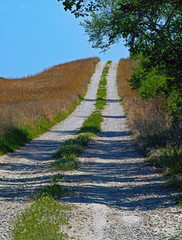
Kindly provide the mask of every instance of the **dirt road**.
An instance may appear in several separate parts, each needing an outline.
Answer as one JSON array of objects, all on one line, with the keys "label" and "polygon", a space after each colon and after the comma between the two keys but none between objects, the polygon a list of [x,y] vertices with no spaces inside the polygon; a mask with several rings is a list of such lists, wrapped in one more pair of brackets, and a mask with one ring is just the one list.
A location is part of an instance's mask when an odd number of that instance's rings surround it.
[{"label": "dirt road", "polygon": [[[65,229],[71,238],[85,240],[139,240],[148,239],[152,240],[167,239],[182,239],[182,209],[175,206],[174,200],[172,196],[173,192],[168,188],[162,178],[149,167],[145,165],[143,159],[134,149],[130,136],[130,132],[127,128],[126,123],[126,119],[117,93],[116,82],[116,77],[117,63],[111,63],[108,79],[108,86],[107,105],[103,113],[104,120],[102,126],[103,131],[100,134],[98,138],[93,140],[79,159],[81,166],[78,170],[66,173],[65,178],[65,185],[74,187],[76,193],[65,197],[62,201],[70,203],[74,203],[76,207],[69,213],[71,228]],[[10,239],[9,232],[9,223],[14,216],[25,208],[28,203],[28,198],[40,185],[48,183],[50,174],[47,167],[52,160],[52,153],[54,153],[62,142],[76,133],[86,117],[90,115],[94,107],[97,89],[101,73],[105,63],[100,62],[98,65],[95,73],[92,79],[86,96],[82,103],[70,117],[56,126],[49,132],[36,139],[16,152],[0,158],[0,162],[3,163],[0,170],[0,239]]]},{"label": "dirt road", "polygon": [[139,240],[148,239],[152,240],[167,239],[182,239],[182,209],[175,206],[172,194],[161,177],[155,173],[153,169],[145,165],[143,159],[135,150],[130,137],[130,133],[126,125],[126,119],[118,95],[116,85],[116,75],[117,63],[112,63],[108,77],[108,84],[107,105],[103,113],[104,121],[102,125],[103,130],[100,134],[98,138],[94,140],[80,158],[81,168],[77,171],[71,172],[65,177],[66,185],[75,187],[75,194],[63,200],[74,204],[78,207],[70,213],[70,219],[72,228],[68,230],[68,234],[76,239],[87,240]]}]

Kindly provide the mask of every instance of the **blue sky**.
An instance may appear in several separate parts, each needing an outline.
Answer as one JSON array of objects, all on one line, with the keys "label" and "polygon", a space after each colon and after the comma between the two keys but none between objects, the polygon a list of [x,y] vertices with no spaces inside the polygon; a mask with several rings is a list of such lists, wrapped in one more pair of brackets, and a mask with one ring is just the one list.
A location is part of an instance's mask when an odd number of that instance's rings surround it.
[{"label": "blue sky", "polygon": [[121,43],[113,46],[105,53],[100,53],[100,49],[93,49],[88,41],[88,37],[85,33],[83,28],[78,23],[83,19],[75,19],[75,17],[68,12],[65,12],[61,3],[56,0],[0,0],[0,77],[10,78],[17,77],[21,77],[34,74],[42,71],[45,69],[58,64],[84,58],[96,56],[100,57],[102,61],[112,60],[113,61],[117,61],[121,58],[126,58],[129,54],[127,48]]}]

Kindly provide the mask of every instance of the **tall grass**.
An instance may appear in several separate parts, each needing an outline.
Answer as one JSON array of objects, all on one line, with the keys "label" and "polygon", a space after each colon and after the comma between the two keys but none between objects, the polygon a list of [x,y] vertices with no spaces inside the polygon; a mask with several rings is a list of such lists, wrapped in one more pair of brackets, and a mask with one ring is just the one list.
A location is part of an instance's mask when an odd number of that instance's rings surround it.
[{"label": "tall grass", "polygon": [[138,150],[148,157],[149,162],[160,170],[166,176],[169,181],[173,186],[178,188],[178,190],[182,190],[182,150],[181,134],[178,129],[174,128],[171,123],[171,119],[165,111],[163,107],[165,99],[158,97],[145,100],[139,97],[137,91],[133,90],[129,84],[129,80],[131,76],[133,67],[138,63],[134,60],[128,59],[120,59],[117,78],[118,88],[119,93],[122,97],[124,106],[127,116],[128,123],[133,133],[133,136]]},{"label": "tall grass", "polygon": [[[83,96],[86,90],[88,83],[95,68],[96,63],[99,61],[99,58],[89,58],[87,59],[79,60],[55,66],[40,73],[34,76],[18,79],[8,79],[0,78],[0,138],[2,138],[8,131],[14,127],[19,128],[23,128],[23,130],[31,129],[32,136],[28,136],[31,138],[45,131],[55,123],[61,120],[62,116],[66,113],[78,103],[80,99],[80,96]],[[3,145],[0,141],[0,146]]]},{"label": "tall grass", "polygon": [[124,105],[127,115],[128,123],[134,135],[138,145],[139,149],[146,155],[147,155],[153,146],[164,144],[167,144],[162,141],[162,134],[166,128],[170,125],[170,117],[166,114],[162,108],[165,99],[159,98],[152,99],[146,100],[142,99],[138,96],[137,91],[133,90],[129,84],[128,80],[130,79],[132,72],[133,67],[138,63],[134,60],[128,59],[120,59],[118,70],[117,80],[118,84],[118,89],[119,93],[122,97]]}]

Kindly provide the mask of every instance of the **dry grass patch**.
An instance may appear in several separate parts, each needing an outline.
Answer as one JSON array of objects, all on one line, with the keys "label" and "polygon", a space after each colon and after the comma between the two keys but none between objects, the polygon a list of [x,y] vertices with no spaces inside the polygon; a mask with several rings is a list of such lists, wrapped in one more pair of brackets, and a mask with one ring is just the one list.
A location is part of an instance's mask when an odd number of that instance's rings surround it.
[{"label": "dry grass patch", "polygon": [[55,66],[36,75],[18,79],[8,79],[0,78],[0,139],[8,129],[14,127],[21,127],[27,125],[33,129],[37,127],[36,125],[37,121],[46,124],[50,121],[57,122],[57,116],[66,112],[80,102],[80,96],[84,95],[86,91],[87,85],[94,71],[96,63],[99,61],[99,58],[89,58],[87,59],[79,60]]},{"label": "dry grass patch", "polygon": [[[80,98],[85,94],[88,83],[94,71],[96,65],[100,58],[89,58],[87,59],[79,60],[55,66],[45,71],[34,76],[18,79],[8,79],[0,78],[0,154],[3,154],[9,151],[13,151],[24,143],[43,133],[49,129],[55,124],[64,119],[76,106],[80,102]],[[21,135],[26,140],[22,142]]]},{"label": "dry grass patch", "polygon": [[[132,73],[132,69],[137,63],[136,61],[129,59],[121,59],[119,64],[117,80],[119,93],[122,97],[124,106],[126,111],[128,123],[133,133],[133,136],[138,150],[146,156],[150,156],[147,159],[149,163],[156,167],[158,170],[164,174],[169,183],[180,191],[182,190],[182,157],[181,138],[182,134],[180,128],[175,128],[171,123],[171,119],[163,109],[165,99],[161,97],[152,98],[147,100],[141,99],[138,95],[136,91],[132,90],[128,80],[130,79]],[[181,195],[178,200],[178,202],[181,202]]]},{"label": "dry grass patch", "polygon": [[[162,143],[161,135],[162,133],[170,123],[170,119],[168,115],[162,110],[162,106],[164,102],[164,99],[160,98],[151,99],[147,100],[142,99],[138,96],[137,91],[133,90],[128,81],[132,74],[132,68],[138,63],[134,60],[128,59],[121,59],[119,63],[117,80],[119,93],[122,97],[127,115],[129,125],[134,135],[138,141],[138,146],[141,151],[145,154],[149,152],[151,147],[155,146]],[[139,140],[142,138],[142,141]]]}]

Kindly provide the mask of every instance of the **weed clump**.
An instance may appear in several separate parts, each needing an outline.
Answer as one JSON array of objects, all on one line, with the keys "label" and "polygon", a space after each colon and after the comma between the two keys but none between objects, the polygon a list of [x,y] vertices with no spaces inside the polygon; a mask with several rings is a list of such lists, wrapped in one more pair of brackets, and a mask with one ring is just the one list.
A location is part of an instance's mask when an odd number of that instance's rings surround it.
[{"label": "weed clump", "polygon": [[44,239],[65,240],[69,237],[61,231],[61,226],[67,224],[68,224],[68,218],[64,212],[71,209],[67,205],[63,205],[54,200],[53,197],[47,195],[43,195],[32,203],[31,207],[27,209],[24,213],[17,218],[16,222],[12,231],[13,240],[37,240]]},{"label": "weed clump", "polygon": [[83,152],[85,148],[84,147],[88,145],[88,144],[91,139],[89,135],[88,134],[82,135],[84,134],[80,135],[76,138],[65,141],[63,145],[53,156],[56,160],[55,161],[51,166],[52,168],[56,168],[62,170],[66,170],[64,171],[76,169],[78,166],[77,157]]}]

